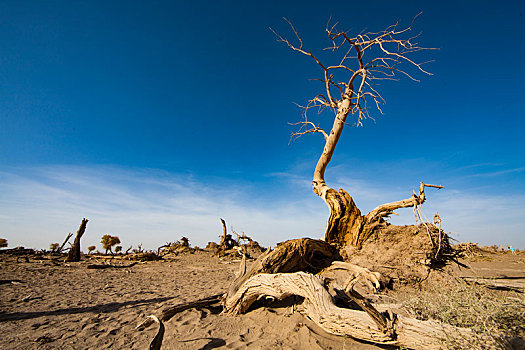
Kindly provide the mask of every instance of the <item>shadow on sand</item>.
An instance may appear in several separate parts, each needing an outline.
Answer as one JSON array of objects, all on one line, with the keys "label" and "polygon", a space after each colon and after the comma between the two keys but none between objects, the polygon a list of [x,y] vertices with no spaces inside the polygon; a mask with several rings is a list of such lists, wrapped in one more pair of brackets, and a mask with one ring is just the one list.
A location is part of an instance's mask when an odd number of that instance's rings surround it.
[{"label": "shadow on sand", "polygon": [[122,308],[128,306],[137,306],[162,302],[176,298],[174,297],[163,297],[159,298],[155,298],[136,300],[121,302],[114,302],[86,307],[76,307],[45,311],[24,312],[8,313],[0,313],[0,322],[28,319],[36,318],[44,316],[51,316],[68,315],[86,313],[108,313],[117,311]]}]

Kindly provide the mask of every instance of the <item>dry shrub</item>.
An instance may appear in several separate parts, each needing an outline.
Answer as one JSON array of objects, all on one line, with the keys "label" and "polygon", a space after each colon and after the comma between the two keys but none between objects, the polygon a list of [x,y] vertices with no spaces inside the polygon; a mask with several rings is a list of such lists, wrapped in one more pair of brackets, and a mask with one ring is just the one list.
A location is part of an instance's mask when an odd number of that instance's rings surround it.
[{"label": "dry shrub", "polygon": [[205,248],[206,251],[215,252],[218,250],[219,245],[217,243],[213,242],[208,242],[207,246]]},{"label": "dry shrub", "polygon": [[196,249],[190,247],[189,243],[189,239],[186,237],[182,237],[181,240],[177,241],[173,243],[167,243],[157,249],[157,255],[164,257],[169,255],[174,256],[184,253],[194,253]]},{"label": "dry shrub", "polygon": [[420,292],[416,295],[405,296],[404,307],[413,317],[421,320],[434,319],[459,327],[471,328],[475,333],[474,341],[470,340],[462,344],[455,343],[445,344],[452,349],[477,349],[512,348],[511,343],[521,342],[517,338],[522,338],[525,334],[525,300],[522,293],[493,291],[476,284],[469,284],[459,279],[448,284],[434,285],[433,289]]}]

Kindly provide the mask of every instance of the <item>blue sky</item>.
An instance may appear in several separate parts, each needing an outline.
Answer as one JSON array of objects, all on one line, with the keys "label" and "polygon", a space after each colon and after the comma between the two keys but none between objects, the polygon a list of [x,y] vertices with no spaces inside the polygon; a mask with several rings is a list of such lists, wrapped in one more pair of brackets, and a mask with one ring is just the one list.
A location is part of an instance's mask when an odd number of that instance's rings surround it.
[{"label": "blue sky", "polygon": [[[8,239],[11,245],[46,247],[77,228],[82,216],[90,219],[84,245],[97,244],[104,233],[117,234],[125,245],[142,243],[149,249],[187,234],[193,244],[204,245],[220,234],[219,217],[266,245],[301,236],[322,237],[328,213],[325,204],[311,190],[312,172],[324,142],[319,135],[306,136],[290,144],[291,123],[300,119],[300,111],[294,103],[302,104],[321,91],[319,84],[309,79],[319,77],[319,69],[312,62],[279,44],[269,27],[290,36],[284,17],[291,19],[309,49],[330,59],[322,49],[329,45],[323,31],[330,16],[352,32],[378,31],[399,20],[403,26],[422,10],[413,31],[422,33],[420,44],[440,50],[427,52],[420,58],[434,61],[425,66],[433,75],[414,74],[420,81],[386,82],[379,87],[387,102],[382,115],[378,113],[361,128],[346,128],[326,175],[329,186],[346,188],[365,212],[380,204],[408,197],[421,181],[444,185],[445,190],[429,191],[423,210],[429,218],[437,211],[442,216],[444,228],[460,241],[507,244],[525,249],[525,194],[524,89],[525,71],[523,39],[525,5],[520,1],[358,2],[332,1],[327,6],[314,1],[150,1],[0,1],[0,236]],[[392,220],[398,224],[411,224],[414,220],[410,208]],[[320,123],[332,123],[325,115]]]}]

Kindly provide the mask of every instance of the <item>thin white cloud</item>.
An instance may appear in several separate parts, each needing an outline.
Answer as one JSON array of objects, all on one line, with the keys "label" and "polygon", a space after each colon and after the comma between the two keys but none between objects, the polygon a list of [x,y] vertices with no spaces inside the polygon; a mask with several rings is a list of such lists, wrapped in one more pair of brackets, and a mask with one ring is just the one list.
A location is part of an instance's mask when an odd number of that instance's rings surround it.
[{"label": "thin white cloud", "polygon": [[[77,167],[57,166],[52,167],[17,169],[0,172],[0,236],[8,239],[11,246],[21,245],[39,248],[47,247],[51,242],[61,242],[68,232],[75,231],[83,217],[89,218],[88,230],[83,240],[83,247],[94,244],[99,246],[100,237],[106,233],[118,235],[124,247],[141,243],[148,249],[153,249],[166,242],[176,240],[184,235],[189,237],[192,244],[203,246],[209,241],[217,241],[221,230],[218,217],[222,217],[239,232],[244,231],[264,245],[273,245],[282,240],[299,237],[322,237],[329,212],[326,205],[311,192],[309,177],[285,173],[272,175],[272,181],[280,181],[279,186],[266,185],[265,190],[259,190],[262,184],[236,183],[224,181],[204,182],[186,174],[173,174],[151,169],[130,170],[113,167]],[[439,191],[429,189],[423,211],[430,219],[436,211],[442,216],[444,228],[461,241],[471,241],[483,244],[511,244],[520,248],[525,246],[525,227],[521,218],[525,210],[525,195],[502,196],[446,189]],[[337,186],[347,189],[364,213],[380,204],[410,197],[412,189],[400,185],[388,186],[357,178],[350,178],[340,174],[335,176]],[[414,218],[411,209],[399,210],[400,216],[391,218],[394,224],[413,224]]]},{"label": "thin white cloud", "polygon": [[475,177],[494,177],[508,174],[521,172],[525,170],[525,167],[520,167],[516,168],[508,169],[497,171],[487,172],[483,173],[479,173],[470,175],[470,176]]},{"label": "thin white cloud", "polygon": [[24,169],[25,175],[21,175],[21,171],[0,173],[0,210],[2,217],[0,224],[0,236],[8,238],[11,246],[21,245],[43,248],[54,242],[62,241],[68,231],[75,231],[82,217],[90,219],[83,246],[97,244],[104,232],[119,235],[124,245],[143,243],[143,247],[154,248],[168,241],[175,241],[185,234],[193,243],[201,246],[212,240],[216,241],[220,230],[219,217],[223,217],[239,231],[244,231],[263,244],[274,244],[279,241],[304,235],[318,237],[322,235],[324,224],[322,217],[327,214],[302,201],[276,202],[273,206],[268,203],[257,203],[255,199],[240,190],[246,185],[213,188],[202,183],[187,180],[187,176],[164,174],[160,177],[157,171],[139,171],[105,168],[48,167],[37,169]]}]

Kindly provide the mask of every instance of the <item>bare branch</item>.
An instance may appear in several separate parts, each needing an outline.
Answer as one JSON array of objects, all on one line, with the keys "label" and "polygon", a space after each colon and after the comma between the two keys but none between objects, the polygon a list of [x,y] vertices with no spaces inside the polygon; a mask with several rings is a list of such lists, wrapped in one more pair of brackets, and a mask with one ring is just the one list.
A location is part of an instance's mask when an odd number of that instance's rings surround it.
[{"label": "bare branch", "polygon": [[381,205],[377,207],[371,211],[365,216],[365,221],[370,222],[376,219],[380,216],[385,217],[393,213],[393,211],[402,208],[412,207],[416,207],[424,203],[426,199],[425,192],[425,187],[430,187],[440,189],[444,188],[444,186],[427,184],[420,182],[419,194],[414,193],[411,198],[406,199],[394,202]]},{"label": "bare branch", "polygon": [[[292,125],[299,126],[299,130],[292,133],[291,140],[310,133],[321,133],[327,142],[314,172],[314,192],[323,197],[329,189],[324,180],[324,172],[331,158],[349,116],[353,117],[351,125],[362,126],[365,119],[374,119],[371,112],[376,111],[382,114],[381,106],[385,101],[374,85],[374,81],[387,80],[397,80],[399,76],[405,76],[412,80],[417,81],[410,71],[410,67],[425,74],[432,74],[422,67],[426,62],[418,62],[414,54],[431,49],[420,46],[416,41],[420,35],[411,33],[413,24],[419,13],[408,27],[400,29],[398,21],[379,32],[365,32],[352,36],[348,30],[340,29],[338,23],[331,24],[331,18],[325,29],[330,43],[326,49],[333,52],[333,64],[326,64],[316,55],[304,48],[304,42],[290,20],[284,18],[295,38],[294,43],[272,30],[280,42],[284,43],[291,49],[313,59],[323,72],[318,81],[323,83],[324,92],[309,100],[307,106],[303,107],[303,120]],[[326,108],[332,110],[335,114],[331,131],[326,133],[319,124],[308,119],[308,113],[315,108],[320,115]]]}]

